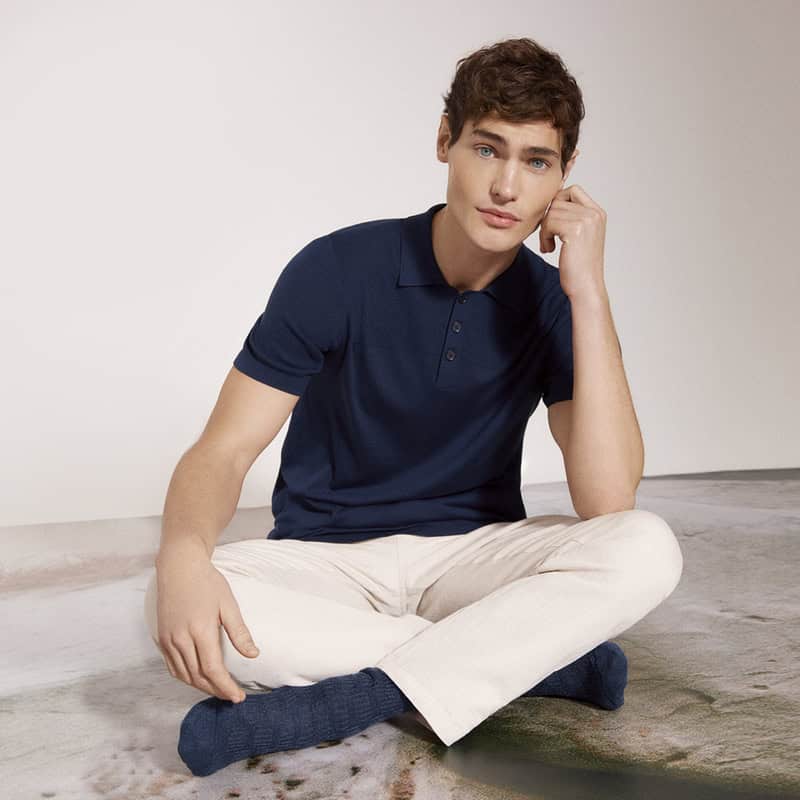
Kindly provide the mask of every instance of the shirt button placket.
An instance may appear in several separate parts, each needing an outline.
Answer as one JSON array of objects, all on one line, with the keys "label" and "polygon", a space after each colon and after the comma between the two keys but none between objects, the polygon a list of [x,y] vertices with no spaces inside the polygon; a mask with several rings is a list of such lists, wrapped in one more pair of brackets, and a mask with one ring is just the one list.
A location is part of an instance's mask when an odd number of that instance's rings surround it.
[{"label": "shirt button placket", "polygon": [[[452,362],[456,357],[456,352],[453,348],[449,348],[445,353],[445,357],[447,360]],[[455,320],[451,326],[451,330],[456,333],[460,332],[462,328],[462,324],[459,320]],[[467,298],[466,294],[459,294],[457,298],[457,303],[463,304],[467,302]]]}]

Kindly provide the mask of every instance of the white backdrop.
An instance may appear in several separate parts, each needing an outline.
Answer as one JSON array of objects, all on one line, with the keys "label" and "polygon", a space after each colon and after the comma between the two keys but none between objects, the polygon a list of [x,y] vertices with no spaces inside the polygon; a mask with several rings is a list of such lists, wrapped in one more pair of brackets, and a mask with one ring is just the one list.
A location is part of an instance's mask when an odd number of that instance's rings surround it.
[{"label": "white backdrop", "polygon": [[[444,199],[447,169],[434,155],[441,106],[459,58],[502,37],[528,36],[559,53],[583,90],[586,108],[576,165],[567,184],[579,183],[608,213],[605,273],[626,370],[646,445],[645,475],[800,466],[797,231],[800,160],[797,155],[800,4],[793,2],[530,2],[292,2],[50,2],[0,1],[0,353],[2,364],[0,526],[160,515],[171,473],[180,456],[199,436],[235,356],[286,261],[312,238],[355,222],[417,213]],[[563,464],[540,403],[526,433],[522,483],[564,480]],[[287,424],[248,474],[239,506],[269,505]],[[526,242],[538,252],[538,233]],[[559,249],[544,258],[557,265]]]}]

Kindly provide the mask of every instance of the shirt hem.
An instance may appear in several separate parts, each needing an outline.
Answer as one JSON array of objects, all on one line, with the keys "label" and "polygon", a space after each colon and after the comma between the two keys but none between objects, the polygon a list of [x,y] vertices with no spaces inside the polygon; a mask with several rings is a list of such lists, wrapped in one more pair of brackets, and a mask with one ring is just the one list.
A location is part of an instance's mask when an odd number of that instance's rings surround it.
[{"label": "shirt hem", "polygon": [[468,520],[442,525],[442,523],[413,525],[381,531],[372,530],[333,532],[319,531],[305,534],[301,533],[296,535],[274,535],[277,529],[273,528],[267,535],[267,539],[292,539],[312,542],[353,543],[400,534],[404,534],[428,537],[434,537],[465,534],[484,526],[500,522],[509,523],[519,520],[495,519],[481,520]]}]

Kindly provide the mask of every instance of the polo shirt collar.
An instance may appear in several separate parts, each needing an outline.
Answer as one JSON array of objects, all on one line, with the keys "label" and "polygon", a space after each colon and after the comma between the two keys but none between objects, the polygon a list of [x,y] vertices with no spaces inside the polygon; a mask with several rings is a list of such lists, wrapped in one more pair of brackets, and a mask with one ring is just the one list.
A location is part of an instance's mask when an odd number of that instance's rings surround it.
[{"label": "polo shirt collar", "polygon": [[[435,259],[432,240],[432,219],[435,213],[447,203],[437,203],[424,212],[404,219],[399,272],[397,286],[448,285]],[[502,304],[524,314],[529,310],[526,276],[526,262],[523,245],[521,245],[513,262],[489,284],[481,291],[491,295]]]}]

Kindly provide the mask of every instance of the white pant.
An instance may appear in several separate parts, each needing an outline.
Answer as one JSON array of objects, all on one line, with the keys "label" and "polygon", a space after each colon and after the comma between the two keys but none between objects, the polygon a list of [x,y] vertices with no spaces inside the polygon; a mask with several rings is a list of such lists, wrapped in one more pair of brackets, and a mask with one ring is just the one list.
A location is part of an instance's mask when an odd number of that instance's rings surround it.
[{"label": "white pant", "polygon": [[[668,523],[650,511],[635,509],[582,520],[573,516],[549,515],[489,524],[459,535],[427,537],[404,533],[351,544],[258,538],[217,546],[211,561],[227,580],[260,653],[254,660],[240,655],[220,628],[224,665],[243,689],[256,692],[287,685],[307,685],[331,676],[351,674],[371,665],[380,668],[395,682],[448,746],[547,676],[631,627],[667,598],[679,582],[683,565],[681,549]],[[146,592],[146,618],[153,639],[157,641],[155,571]]]}]

